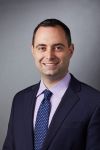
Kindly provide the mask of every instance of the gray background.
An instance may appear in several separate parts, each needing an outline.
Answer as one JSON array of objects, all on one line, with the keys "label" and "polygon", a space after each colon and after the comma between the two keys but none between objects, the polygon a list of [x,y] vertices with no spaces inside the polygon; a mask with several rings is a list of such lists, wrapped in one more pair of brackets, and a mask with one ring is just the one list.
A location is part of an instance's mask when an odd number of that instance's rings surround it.
[{"label": "gray background", "polygon": [[40,0],[42,1],[34,0],[33,1],[27,0],[28,1],[22,0],[17,1],[13,0],[0,0],[0,150],[1,148],[6,134],[7,128],[10,112],[12,100],[15,93],[37,82],[40,78],[38,72],[35,67],[33,59],[31,53],[31,44],[32,34],[35,26],[41,21],[47,18],[56,18],[61,20],[69,26],[71,30],[72,34],[73,43],[75,44],[75,51],[71,61],[70,68],[70,72],[72,72],[76,77],[82,81],[87,83],[97,89],[100,89],[100,78],[99,80],[100,72],[100,58],[99,60],[100,54],[100,48],[99,50],[100,44],[100,0]]}]

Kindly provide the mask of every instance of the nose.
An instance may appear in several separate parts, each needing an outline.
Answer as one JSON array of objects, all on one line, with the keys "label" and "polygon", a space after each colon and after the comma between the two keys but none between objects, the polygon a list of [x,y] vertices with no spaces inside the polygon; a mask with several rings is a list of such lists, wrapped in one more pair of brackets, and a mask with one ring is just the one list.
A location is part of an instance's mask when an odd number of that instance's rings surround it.
[{"label": "nose", "polygon": [[48,48],[46,52],[46,59],[50,60],[53,59],[54,59],[55,55],[55,54],[52,48]]}]

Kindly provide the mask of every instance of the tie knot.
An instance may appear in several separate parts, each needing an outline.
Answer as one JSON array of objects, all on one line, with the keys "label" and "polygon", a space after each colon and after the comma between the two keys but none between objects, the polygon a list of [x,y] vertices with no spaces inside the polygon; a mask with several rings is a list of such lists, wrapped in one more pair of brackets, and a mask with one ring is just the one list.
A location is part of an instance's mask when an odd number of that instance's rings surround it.
[{"label": "tie knot", "polygon": [[46,99],[50,99],[52,95],[52,92],[51,91],[46,89],[44,92],[44,98]]}]

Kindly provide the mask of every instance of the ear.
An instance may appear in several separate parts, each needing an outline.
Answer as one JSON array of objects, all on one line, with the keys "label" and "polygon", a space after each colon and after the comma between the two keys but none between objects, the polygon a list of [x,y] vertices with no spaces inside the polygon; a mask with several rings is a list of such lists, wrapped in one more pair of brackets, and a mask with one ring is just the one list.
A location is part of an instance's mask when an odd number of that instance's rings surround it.
[{"label": "ear", "polygon": [[34,48],[32,44],[32,49],[31,47],[33,58],[34,56]]},{"label": "ear", "polygon": [[71,44],[69,47],[70,58],[73,54],[74,50],[74,44]]}]

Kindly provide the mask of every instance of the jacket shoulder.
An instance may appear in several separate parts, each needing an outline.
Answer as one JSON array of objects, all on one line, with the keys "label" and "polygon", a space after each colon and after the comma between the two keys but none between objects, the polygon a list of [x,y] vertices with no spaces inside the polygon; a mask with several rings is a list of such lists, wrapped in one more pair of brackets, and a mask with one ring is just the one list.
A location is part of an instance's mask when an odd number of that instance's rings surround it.
[{"label": "jacket shoulder", "polygon": [[85,91],[92,93],[94,93],[100,95],[100,91],[93,87],[81,81],[80,81],[77,79],[72,75],[71,76],[71,86],[74,90],[78,92],[82,91],[86,92]]},{"label": "jacket shoulder", "polygon": [[38,84],[35,84],[24,89],[20,91],[15,94],[14,99],[18,98],[16,97],[21,97],[26,96],[30,94],[34,93],[38,91],[39,85],[41,83],[36,83]]},{"label": "jacket shoulder", "polygon": [[89,85],[83,82],[78,80],[73,76],[71,78],[71,85],[70,85],[74,92],[77,93],[80,98],[85,100],[88,101],[88,102],[93,100],[95,103],[96,101],[100,103],[100,91]]}]

